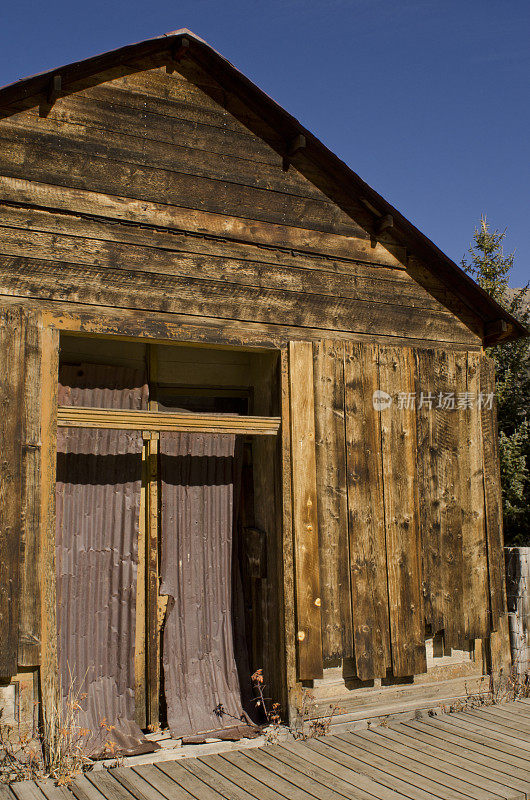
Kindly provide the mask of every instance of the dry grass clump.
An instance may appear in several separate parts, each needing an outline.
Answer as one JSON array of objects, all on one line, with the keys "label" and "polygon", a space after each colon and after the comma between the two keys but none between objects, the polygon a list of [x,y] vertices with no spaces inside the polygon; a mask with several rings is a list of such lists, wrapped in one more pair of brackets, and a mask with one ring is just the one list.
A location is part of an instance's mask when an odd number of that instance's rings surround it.
[{"label": "dry grass clump", "polygon": [[8,784],[17,781],[42,778],[45,774],[42,750],[39,738],[36,734],[36,725],[34,730],[27,730],[18,725],[14,726],[2,722],[0,716],[0,783]]},{"label": "dry grass clump", "polygon": [[296,739],[304,740],[329,734],[334,716],[343,713],[343,709],[337,704],[329,704],[329,710],[324,717],[316,717],[316,702],[314,694],[305,688],[302,693],[301,701],[297,709],[297,719],[291,731]]},{"label": "dry grass clump", "polygon": [[[117,745],[109,735],[114,727],[102,719],[97,736],[81,724],[82,702],[87,697],[75,687],[75,682],[72,677],[65,699],[58,693],[55,701],[43,716],[40,727],[35,718],[32,731],[0,723],[0,783],[10,783],[22,780],[35,780],[47,777],[54,779],[57,785],[68,787],[79,774],[92,769],[94,755],[104,753],[107,758],[115,758]],[[35,705],[35,717],[39,716]]]}]

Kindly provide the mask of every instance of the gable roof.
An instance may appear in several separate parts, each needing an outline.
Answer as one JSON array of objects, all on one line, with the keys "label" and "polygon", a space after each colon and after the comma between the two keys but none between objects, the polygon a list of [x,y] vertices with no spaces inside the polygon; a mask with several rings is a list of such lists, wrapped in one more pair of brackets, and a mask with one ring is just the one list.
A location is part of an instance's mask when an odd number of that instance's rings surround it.
[{"label": "gable roof", "polygon": [[340,199],[355,198],[367,211],[367,218],[362,224],[375,239],[384,224],[391,226],[392,236],[407,248],[408,252],[422,261],[484,324],[484,344],[489,345],[528,335],[527,329],[496,302],[452,260],[300,123],[201,38],[187,29],[181,29],[164,35],[126,46],[80,61],[23,79],[0,88],[0,108],[25,99],[48,97],[53,78],[60,75],[61,92],[67,90],[68,85],[110,69],[122,63],[167,52],[168,62],[176,65],[182,58],[191,59],[229,93],[235,95],[285,141],[285,152],[281,154],[311,180],[315,181],[315,173],[326,177],[326,193],[340,205]]}]

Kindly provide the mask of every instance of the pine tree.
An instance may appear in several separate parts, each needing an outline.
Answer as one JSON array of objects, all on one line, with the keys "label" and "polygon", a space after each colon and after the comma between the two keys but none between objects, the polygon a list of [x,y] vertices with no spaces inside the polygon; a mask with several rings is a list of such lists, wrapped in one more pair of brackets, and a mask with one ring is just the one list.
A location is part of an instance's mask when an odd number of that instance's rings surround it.
[{"label": "pine tree", "polygon": [[[503,507],[505,541],[507,545],[530,546],[530,338],[526,337],[489,348],[487,353],[495,362]],[[469,250],[469,258],[462,261],[462,267],[501,305],[527,327],[530,322],[530,309],[525,304],[529,289],[529,284],[517,291],[509,290],[509,276],[514,264],[514,253],[505,256],[502,247],[507,232],[491,231],[486,219],[482,216],[479,228],[475,229],[473,242]]]}]

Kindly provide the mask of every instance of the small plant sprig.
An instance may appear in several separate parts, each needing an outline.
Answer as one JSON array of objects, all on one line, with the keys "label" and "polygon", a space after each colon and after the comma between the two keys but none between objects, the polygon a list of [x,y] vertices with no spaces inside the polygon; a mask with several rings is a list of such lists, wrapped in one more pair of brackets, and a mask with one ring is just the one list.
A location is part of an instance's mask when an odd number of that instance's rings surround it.
[{"label": "small plant sprig", "polygon": [[295,738],[304,740],[321,736],[329,735],[334,716],[338,714],[343,713],[343,709],[337,704],[330,704],[328,714],[323,717],[318,717],[316,713],[316,699],[313,693],[306,689],[302,693],[301,705],[298,708],[298,718],[295,727],[292,731]]},{"label": "small plant sprig", "polygon": [[263,693],[264,682],[263,671],[261,667],[251,675],[252,684],[258,696],[253,699],[257,708],[261,709],[268,723],[271,721],[269,711],[267,707],[267,703]]}]

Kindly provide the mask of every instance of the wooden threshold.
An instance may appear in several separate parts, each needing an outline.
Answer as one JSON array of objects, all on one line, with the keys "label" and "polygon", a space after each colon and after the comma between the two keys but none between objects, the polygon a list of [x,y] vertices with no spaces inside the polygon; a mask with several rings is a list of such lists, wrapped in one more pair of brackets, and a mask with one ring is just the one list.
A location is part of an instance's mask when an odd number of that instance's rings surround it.
[{"label": "wooden threshold", "polygon": [[66,427],[101,428],[123,430],[168,431],[210,433],[230,433],[244,435],[276,435],[280,427],[281,417],[244,416],[229,414],[190,413],[176,412],[168,413],[152,411],[117,410],[64,406],[58,406],[57,426]]}]

